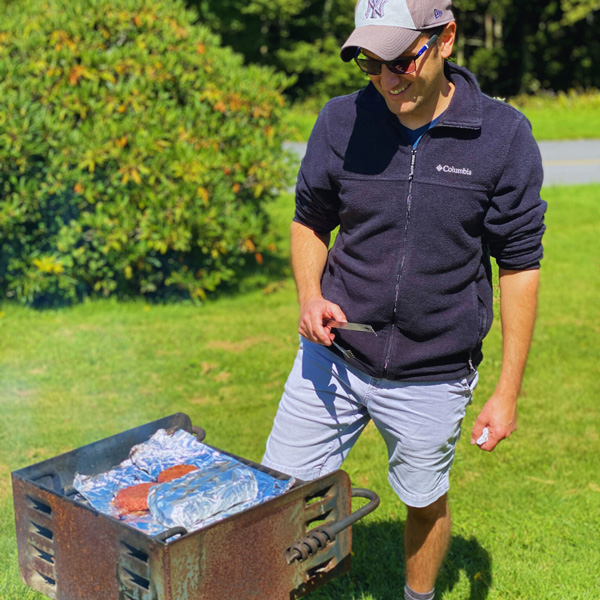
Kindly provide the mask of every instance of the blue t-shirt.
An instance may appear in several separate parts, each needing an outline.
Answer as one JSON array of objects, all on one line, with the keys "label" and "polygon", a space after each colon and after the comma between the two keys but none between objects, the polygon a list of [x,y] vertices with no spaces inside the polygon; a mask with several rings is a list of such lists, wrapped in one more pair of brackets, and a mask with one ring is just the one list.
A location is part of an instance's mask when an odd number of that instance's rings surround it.
[{"label": "blue t-shirt", "polygon": [[405,126],[401,122],[400,124],[405,134],[409,139],[409,140],[412,145],[413,149],[416,149],[420,140],[426,131],[435,126],[441,117],[440,115],[430,122],[423,126],[417,129],[411,129]]}]

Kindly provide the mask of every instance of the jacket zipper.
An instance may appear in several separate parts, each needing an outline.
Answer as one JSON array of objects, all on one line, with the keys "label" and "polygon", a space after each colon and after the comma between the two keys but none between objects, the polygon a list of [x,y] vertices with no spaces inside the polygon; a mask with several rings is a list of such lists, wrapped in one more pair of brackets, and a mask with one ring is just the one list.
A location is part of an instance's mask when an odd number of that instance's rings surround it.
[{"label": "jacket zipper", "polygon": [[[409,183],[407,199],[407,208],[405,226],[403,234],[404,236],[404,240],[403,253],[397,275],[396,283],[394,304],[392,318],[392,326],[395,322],[397,310],[397,305],[399,297],[400,283],[403,270],[406,253],[405,245],[407,237],[407,232],[410,218],[412,195],[412,190],[416,158],[416,148],[413,148],[411,152],[411,160],[409,178]],[[391,355],[392,343],[392,339],[393,335],[391,334],[388,342],[388,346],[384,366],[384,377],[386,376]]]}]

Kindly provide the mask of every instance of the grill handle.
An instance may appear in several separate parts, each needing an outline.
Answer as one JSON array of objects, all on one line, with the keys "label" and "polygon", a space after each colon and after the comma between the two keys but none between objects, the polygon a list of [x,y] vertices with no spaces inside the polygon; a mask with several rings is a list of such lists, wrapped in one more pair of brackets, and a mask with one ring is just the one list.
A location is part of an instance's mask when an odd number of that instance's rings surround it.
[{"label": "grill handle", "polygon": [[379,506],[380,500],[379,496],[373,491],[361,488],[351,488],[351,498],[359,497],[369,499],[368,503],[342,519],[328,526],[318,527],[310,531],[306,537],[298,541],[286,550],[285,557],[288,564],[291,564],[296,561],[300,562],[322,550],[327,545],[335,540],[336,535],[368,514],[373,511]]},{"label": "grill handle", "polygon": [[201,442],[205,439],[206,435],[206,433],[204,429],[200,427],[196,426],[192,426],[192,433],[196,436],[197,440],[197,441]]},{"label": "grill handle", "polygon": [[189,532],[186,528],[179,526],[169,529],[155,536],[154,535],[154,539],[158,541],[164,542],[171,537],[177,535],[185,535]]}]

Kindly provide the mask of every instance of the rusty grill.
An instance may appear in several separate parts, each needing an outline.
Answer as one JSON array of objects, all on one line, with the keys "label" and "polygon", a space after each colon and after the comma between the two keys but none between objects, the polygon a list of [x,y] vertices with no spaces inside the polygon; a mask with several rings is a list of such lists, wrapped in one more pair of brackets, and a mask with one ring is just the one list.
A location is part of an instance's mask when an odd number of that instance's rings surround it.
[{"label": "rusty grill", "polygon": [[[58,600],[289,600],[297,598],[350,570],[351,524],[377,507],[380,499],[371,491],[351,488],[348,475],[340,470],[311,482],[300,482],[280,496],[190,533],[180,528],[153,537],[78,501],[72,483],[76,472],[92,475],[106,471],[126,458],[131,447],[146,440],[159,429],[179,428],[197,433],[187,415],[179,413],[102,440],[12,473],[13,492],[20,572],[25,583],[48,597]],[[279,478],[288,477],[244,458],[229,454],[245,464]],[[351,514],[351,496],[366,497],[370,502]]]}]

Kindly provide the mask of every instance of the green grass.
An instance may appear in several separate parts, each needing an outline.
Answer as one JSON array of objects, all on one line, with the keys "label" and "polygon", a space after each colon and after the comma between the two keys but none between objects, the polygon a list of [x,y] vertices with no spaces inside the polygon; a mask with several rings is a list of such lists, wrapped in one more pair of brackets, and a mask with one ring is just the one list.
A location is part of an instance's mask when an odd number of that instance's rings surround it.
[{"label": "green grass", "polygon": [[[600,139],[600,90],[583,93],[559,93],[555,95],[541,93],[533,97],[524,96],[508,99],[509,103],[523,112],[531,122],[534,134],[538,141],[584,139]],[[288,124],[295,133],[295,141],[307,141],[319,111],[310,105],[304,106],[292,106],[286,118]]]},{"label": "green grass", "polygon": [[[150,306],[140,303],[91,302],[69,309],[40,312],[9,305],[0,306],[0,600],[42,599],[19,580],[9,475],[11,471],[118,432],[179,411],[188,413],[194,423],[207,429],[207,442],[254,460],[260,460],[278,400],[297,347],[297,309],[293,282],[289,275],[263,289],[216,301],[199,308],[186,305]],[[452,546],[438,582],[438,600],[564,600],[597,600],[600,594],[600,469],[600,413],[598,409],[600,286],[598,271],[600,212],[600,186],[550,187],[543,191],[549,205],[538,322],[520,404],[519,431],[490,455],[468,445],[470,427],[494,386],[500,362],[500,335],[497,321],[486,341],[480,383],[465,422],[452,475],[451,503],[454,519]],[[369,426],[344,466],[356,486],[372,488],[381,496],[382,506],[354,528],[353,571],[308,596],[311,600],[395,600],[401,597],[403,570],[401,543],[405,511],[386,482],[386,452],[376,430]],[[293,210],[288,195],[274,209],[283,230]]]},{"label": "green grass", "polygon": [[546,140],[595,139],[600,138],[600,89],[581,93],[571,92],[567,93],[561,92],[555,95],[542,93],[532,96],[521,96],[510,99],[509,103],[522,111],[531,122],[535,138],[541,141]]}]

